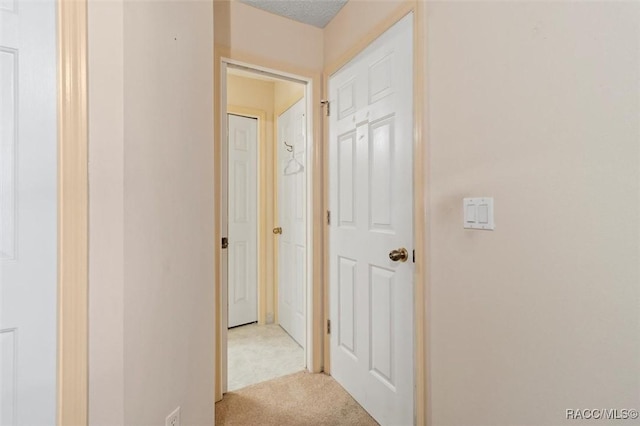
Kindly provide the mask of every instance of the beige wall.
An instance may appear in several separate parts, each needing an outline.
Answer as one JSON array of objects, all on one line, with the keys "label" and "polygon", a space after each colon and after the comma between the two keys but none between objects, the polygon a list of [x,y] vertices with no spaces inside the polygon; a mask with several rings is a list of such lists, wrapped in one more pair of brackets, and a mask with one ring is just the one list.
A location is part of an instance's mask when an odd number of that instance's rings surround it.
[{"label": "beige wall", "polygon": [[[633,3],[487,2],[430,2],[425,9],[425,71],[424,136],[428,145],[427,177],[428,309],[430,419],[433,425],[486,424],[560,424],[567,408],[635,408],[640,390],[640,328],[637,311],[640,300],[640,167],[639,6]],[[91,306],[102,296],[113,302],[114,310],[91,310],[92,415],[104,415],[102,424],[117,423],[121,415],[133,422],[159,423],[175,404],[186,404],[190,423],[210,420],[205,412],[207,365],[213,359],[206,335],[213,332],[209,290],[200,284],[213,270],[201,254],[213,252],[204,215],[212,213],[211,200],[198,198],[204,181],[213,182],[206,144],[193,145],[181,135],[205,136],[204,115],[212,110],[201,95],[206,76],[181,78],[180,63],[172,56],[206,50],[206,11],[155,9],[140,3],[124,8],[124,40],[104,38],[113,27],[95,24],[90,39],[103,48],[92,50],[91,91],[114,106],[95,117],[98,100],[91,100],[92,185],[91,250],[101,254],[101,265],[91,259]],[[215,2],[217,54],[314,78],[314,99],[321,99],[319,75],[324,65],[330,69],[399,8],[400,3],[351,1],[324,32],[233,2]],[[494,196],[496,204],[496,230],[492,232],[462,230],[461,201],[464,196]],[[123,233],[100,233],[96,227],[117,216],[122,196]],[[193,343],[203,357],[192,363],[179,348]],[[176,219],[205,224],[197,235],[193,228],[171,228]],[[108,255],[126,258],[124,269],[109,268]],[[120,392],[119,377],[108,377],[123,364],[127,378]],[[187,379],[203,385],[184,394],[169,391],[187,386]],[[169,34],[177,34],[189,49],[174,49]],[[119,82],[120,46],[125,45],[123,83]],[[314,135],[319,140],[320,110],[314,110]],[[126,89],[122,114],[118,108],[120,84]],[[124,275],[124,287],[107,288],[120,274]],[[99,214],[95,196],[112,209]],[[118,27],[120,20],[117,9],[107,18]],[[108,90],[108,73],[113,71],[115,90]],[[201,209],[175,209],[199,201]],[[95,53],[116,55],[113,63]],[[89,19],[103,19],[95,7]],[[200,38],[186,41],[181,37],[199,33]],[[115,194],[99,191],[115,184]],[[180,115],[180,104],[194,114]],[[117,142],[121,126],[126,144]],[[118,334],[124,334],[121,358]],[[112,399],[100,399],[114,388]],[[143,32],[159,36],[142,39]],[[177,316],[165,316],[175,307]]]},{"label": "beige wall", "polygon": [[260,10],[234,0],[220,0],[215,2],[215,44],[230,48],[232,53],[250,54],[276,64],[287,64],[296,68],[311,70],[321,70],[323,65],[322,47],[323,39],[323,33],[321,29],[307,25]]},{"label": "beige wall", "polygon": [[90,184],[91,188],[90,306],[90,424],[95,425],[132,425],[163,424],[167,414],[180,405],[183,425],[213,424],[214,309],[213,280],[213,113],[212,96],[201,96],[213,92],[213,33],[212,4],[204,2],[114,2],[93,2],[89,5],[90,99]]},{"label": "beige wall", "polygon": [[274,87],[274,101],[275,121],[277,121],[277,117],[297,102],[304,97],[304,85],[283,81],[276,81]]},{"label": "beige wall", "polygon": [[[271,130],[273,129],[274,95],[275,82],[251,78],[227,73],[227,105],[238,106],[256,109],[265,112],[268,116],[267,120]],[[272,142],[272,135],[268,140]]]},{"label": "beige wall", "polygon": [[[637,407],[640,393],[640,323],[638,313],[640,298],[640,207],[640,25],[640,4],[626,3],[533,2],[520,4],[435,2],[428,5],[426,52],[428,56],[427,81],[429,164],[431,283],[431,378],[433,425],[487,424],[498,425],[526,424],[555,425],[564,423],[566,408]],[[462,230],[462,197],[494,196],[496,229],[493,233]]]},{"label": "beige wall", "polygon": [[123,38],[123,3],[119,1],[90,1],[88,9],[89,136],[89,319],[89,423],[93,426],[124,425],[124,215],[124,167]]},{"label": "beige wall", "polygon": [[374,33],[379,33],[380,25],[385,23],[399,9],[412,1],[404,0],[349,0],[338,14],[325,28],[323,32],[323,68],[335,70],[336,64],[342,64],[358,51],[366,46],[366,40]]}]

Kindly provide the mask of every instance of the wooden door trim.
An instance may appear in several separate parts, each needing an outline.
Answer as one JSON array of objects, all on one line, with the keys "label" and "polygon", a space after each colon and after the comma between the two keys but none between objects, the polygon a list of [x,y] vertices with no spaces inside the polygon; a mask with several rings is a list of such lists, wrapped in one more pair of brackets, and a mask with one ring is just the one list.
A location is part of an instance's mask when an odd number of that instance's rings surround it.
[{"label": "wooden door trim", "polygon": [[58,326],[57,399],[57,425],[83,426],[88,424],[88,128],[87,105],[87,0],[57,0],[57,6],[58,120]]}]

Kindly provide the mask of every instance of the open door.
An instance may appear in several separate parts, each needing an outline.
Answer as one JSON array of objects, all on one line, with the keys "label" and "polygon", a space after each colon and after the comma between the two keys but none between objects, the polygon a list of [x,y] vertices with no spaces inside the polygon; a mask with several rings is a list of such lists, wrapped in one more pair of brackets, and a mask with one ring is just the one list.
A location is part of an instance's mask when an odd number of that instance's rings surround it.
[{"label": "open door", "polygon": [[411,13],[395,25],[329,79],[329,92],[331,105],[329,151],[329,191],[331,219],[329,234],[330,296],[330,315],[332,326],[330,340],[331,374],[381,425],[408,425],[414,422],[414,331],[413,198],[413,133],[412,48],[413,30]]},{"label": "open door", "polygon": [[306,181],[305,158],[306,150],[305,99],[303,98],[278,117],[278,138],[277,142],[278,162],[277,174],[278,178],[278,212],[280,233],[278,243],[279,248],[278,275],[278,308],[279,322],[282,328],[289,333],[300,346],[305,347],[306,325],[306,292],[307,284],[306,261]]},{"label": "open door", "polygon": [[1,1],[0,6],[0,372],[0,425],[54,425],[56,421],[57,282],[57,168],[56,1]]}]

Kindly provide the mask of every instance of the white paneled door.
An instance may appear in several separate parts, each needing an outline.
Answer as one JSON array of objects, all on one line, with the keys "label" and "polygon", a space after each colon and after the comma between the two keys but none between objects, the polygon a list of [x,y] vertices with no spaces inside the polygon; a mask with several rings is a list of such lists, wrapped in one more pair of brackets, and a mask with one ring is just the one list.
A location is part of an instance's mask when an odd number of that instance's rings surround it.
[{"label": "white paneled door", "polygon": [[257,162],[257,119],[228,114],[228,180],[229,184],[228,201],[228,327],[257,322]]},{"label": "white paneled door", "polygon": [[306,136],[305,101],[303,98],[278,117],[278,137],[277,141],[278,165],[278,207],[279,227],[283,230],[279,236],[278,273],[278,316],[280,325],[304,348],[306,332],[306,171],[304,167],[305,162]]},{"label": "white paneled door", "polygon": [[31,1],[0,0],[0,425],[56,425],[56,380],[57,214],[56,57],[56,5],[54,0]]},{"label": "white paneled door", "polygon": [[413,236],[413,119],[412,60],[413,17],[412,13],[401,20],[329,79],[329,90],[331,110],[330,123],[330,264],[331,374],[381,425],[412,425],[414,413],[413,300],[414,291]]}]

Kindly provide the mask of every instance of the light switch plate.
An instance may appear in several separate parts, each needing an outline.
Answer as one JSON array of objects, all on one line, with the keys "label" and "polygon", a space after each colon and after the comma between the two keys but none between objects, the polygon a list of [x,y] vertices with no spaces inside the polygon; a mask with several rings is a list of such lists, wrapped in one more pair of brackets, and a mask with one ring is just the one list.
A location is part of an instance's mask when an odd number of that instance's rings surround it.
[{"label": "light switch plate", "polygon": [[180,407],[177,407],[172,413],[167,416],[165,422],[165,426],[180,426]]},{"label": "light switch plate", "polygon": [[463,198],[464,229],[468,229],[491,230],[495,230],[494,215],[494,202],[492,197],[478,197],[476,198]]}]

